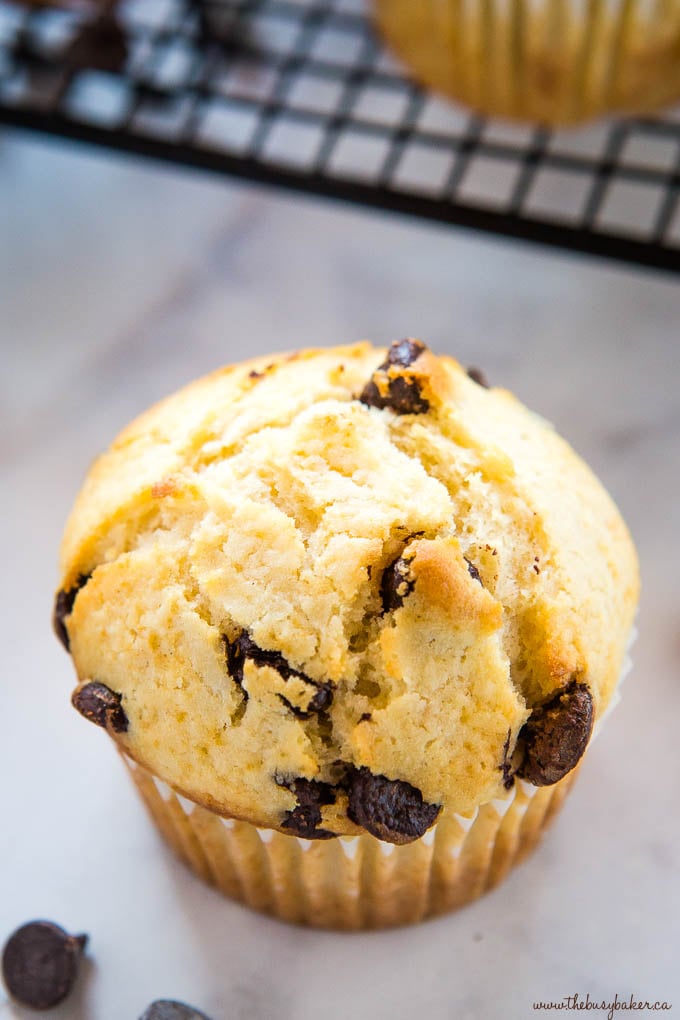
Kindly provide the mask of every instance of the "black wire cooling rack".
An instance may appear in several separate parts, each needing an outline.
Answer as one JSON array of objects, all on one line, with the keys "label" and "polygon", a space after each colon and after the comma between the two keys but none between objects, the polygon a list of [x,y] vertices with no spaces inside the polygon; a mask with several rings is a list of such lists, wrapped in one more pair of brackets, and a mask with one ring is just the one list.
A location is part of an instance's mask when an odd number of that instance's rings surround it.
[{"label": "black wire cooling rack", "polygon": [[613,121],[578,130],[554,132],[505,124],[471,115],[417,87],[382,47],[370,27],[365,0],[109,0],[69,0],[83,5],[67,10],[40,5],[20,6],[0,1],[0,122],[294,189],[649,266],[680,272],[680,109],[655,118]]}]

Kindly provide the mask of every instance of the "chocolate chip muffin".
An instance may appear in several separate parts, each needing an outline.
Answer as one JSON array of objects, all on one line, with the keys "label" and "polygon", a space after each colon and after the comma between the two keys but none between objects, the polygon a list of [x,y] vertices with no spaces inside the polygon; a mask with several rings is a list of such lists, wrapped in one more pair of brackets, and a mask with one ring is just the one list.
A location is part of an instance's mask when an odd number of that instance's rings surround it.
[{"label": "chocolate chip muffin", "polygon": [[403,340],[384,352],[369,345],[297,352],[224,368],[167,399],[129,426],[93,466],[65,530],[54,624],[78,672],[72,705],[116,741],[163,835],[193,867],[229,894],[291,920],[344,927],[364,927],[414,920],[465,902],[496,882],[534,842],[563,797],[620,675],[638,595],[637,563],[630,537],[612,501],[589,470],[546,422],[448,357],[437,357],[417,340]]},{"label": "chocolate chip muffin", "polygon": [[605,3],[576,0],[507,0],[503,3],[463,3],[458,0],[372,0],[377,29],[418,80],[485,115],[507,117],[553,125],[570,125],[610,113],[647,113],[680,97],[680,4],[675,0],[621,0]]}]

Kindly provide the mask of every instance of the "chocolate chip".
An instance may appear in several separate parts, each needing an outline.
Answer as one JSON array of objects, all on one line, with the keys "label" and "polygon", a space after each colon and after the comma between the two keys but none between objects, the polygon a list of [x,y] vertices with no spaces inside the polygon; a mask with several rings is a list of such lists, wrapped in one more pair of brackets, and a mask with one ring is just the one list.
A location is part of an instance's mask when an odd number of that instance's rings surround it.
[{"label": "chocolate chip", "polygon": [[421,837],[434,823],[442,807],[424,802],[421,792],[405,781],[388,779],[381,775],[373,775],[368,768],[362,767],[350,773],[348,817],[380,840],[397,844],[409,843]]},{"label": "chocolate chip", "polygon": [[486,389],[490,388],[489,384],[483,372],[479,369],[475,367],[469,367],[467,370],[468,377],[480,386]]},{"label": "chocolate chip", "polygon": [[90,68],[113,73],[121,71],[126,64],[129,50],[127,36],[115,15],[109,12],[104,12],[94,20],[84,24],[65,52],[64,61],[71,66],[79,68]]},{"label": "chocolate chip", "polygon": [[210,1020],[205,1014],[181,1002],[169,1000],[157,1000],[150,1004],[142,1015],[138,1020]]},{"label": "chocolate chip", "polygon": [[415,581],[412,575],[410,562],[400,557],[388,566],[383,573],[381,581],[380,593],[384,612],[392,611],[402,606],[405,598],[414,591]]},{"label": "chocolate chip", "polygon": [[332,703],[333,697],[333,686],[328,682],[321,684],[316,684],[317,688],[316,692],[307,705],[304,710],[292,703],[283,695],[279,693],[278,696],[290,711],[300,719],[307,719],[313,714],[320,714],[325,712],[329,708]]},{"label": "chocolate chip", "polygon": [[277,779],[278,785],[283,785],[294,793],[298,802],[297,806],[292,810],[287,812],[282,824],[282,828],[297,836],[307,839],[324,839],[335,838],[335,834],[325,829],[318,827],[321,820],[321,807],[335,802],[336,794],[333,788],[329,784],[301,778],[289,782]]},{"label": "chocolate chip", "polygon": [[510,750],[511,731],[509,728],[503,750],[503,758],[500,767],[503,779],[503,785],[506,790],[510,790],[514,784],[514,777],[512,769]]},{"label": "chocolate chip", "polygon": [[408,338],[400,341],[393,341],[388,352],[387,360],[380,368],[385,368],[392,364],[401,367],[409,367],[427,350],[426,345],[415,339]]},{"label": "chocolate chip", "polygon": [[333,688],[330,682],[316,683],[317,689],[310,702],[307,708],[307,713],[318,713],[326,711],[330,708],[333,700]]},{"label": "chocolate chip", "polygon": [[386,361],[380,365],[364,388],[359,398],[362,403],[381,409],[389,408],[399,414],[419,414],[429,411],[429,402],[422,396],[419,380],[411,375],[395,373],[393,369],[406,369],[413,365],[427,348],[419,341],[411,339],[392,342]]},{"label": "chocolate chip", "polygon": [[128,720],[121,704],[122,696],[100,682],[92,681],[75,690],[71,700],[73,705],[81,715],[98,726],[111,729],[117,733],[125,732],[128,728]]},{"label": "chocolate chip", "polygon": [[479,584],[483,586],[483,582],[478,570],[474,564],[466,557],[464,557],[470,576],[479,583]]},{"label": "chocolate chip", "polygon": [[523,756],[516,774],[536,786],[551,785],[558,782],[574,768],[584,754],[592,732],[593,722],[593,709],[592,696],[587,685],[573,681],[564,688],[545,704],[535,709],[520,732],[519,743]]},{"label": "chocolate chip", "polygon": [[66,618],[71,615],[75,600],[79,592],[89,579],[91,575],[79,575],[75,585],[68,589],[62,589],[56,595],[53,613],[53,627],[57,636],[67,651],[70,651],[70,638],[65,624]]},{"label": "chocolate chip", "polygon": [[5,985],[10,995],[21,1004],[36,1009],[48,1009],[63,1001],[71,991],[76,979],[80,960],[87,941],[87,935],[70,936],[60,927],[48,921],[33,921],[22,926],[13,933],[5,945],[2,960],[2,972]]},{"label": "chocolate chip", "polygon": [[285,680],[293,675],[294,671],[283,655],[279,652],[260,648],[244,630],[237,639],[238,648],[243,657],[252,659],[259,666],[269,666],[275,669]]},{"label": "chocolate chip", "polygon": [[227,664],[228,671],[231,678],[241,690],[245,702],[247,702],[249,697],[248,691],[243,687],[245,655],[241,642],[243,634],[232,643],[225,637],[222,637],[226,648]]},{"label": "chocolate chip", "polygon": [[235,641],[230,643],[225,639],[227,651],[227,663],[230,675],[243,691],[244,697],[247,701],[248,693],[243,686],[243,672],[245,659],[249,658],[259,666],[267,666],[276,670],[285,681],[295,677],[300,679],[315,690],[305,710],[291,704],[282,694],[278,695],[288,708],[301,718],[308,718],[310,714],[324,711],[331,706],[333,698],[333,685],[329,682],[316,681],[299,671],[292,668],[281,653],[260,648],[244,630]]}]

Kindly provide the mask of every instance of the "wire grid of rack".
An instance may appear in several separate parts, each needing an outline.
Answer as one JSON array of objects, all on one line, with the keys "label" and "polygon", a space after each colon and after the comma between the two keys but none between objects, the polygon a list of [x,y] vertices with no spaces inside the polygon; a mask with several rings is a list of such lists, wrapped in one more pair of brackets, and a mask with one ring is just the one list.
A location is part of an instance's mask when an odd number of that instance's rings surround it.
[{"label": "wire grid of rack", "polygon": [[471,115],[419,88],[381,46],[371,27],[365,0],[125,0],[99,8],[22,7],[0,0],[0,123],[29,128],[253,180],[667,270],[680,271],[680,110],[649,118],[613,121],[574,131],[557,132],[500,123]]}]

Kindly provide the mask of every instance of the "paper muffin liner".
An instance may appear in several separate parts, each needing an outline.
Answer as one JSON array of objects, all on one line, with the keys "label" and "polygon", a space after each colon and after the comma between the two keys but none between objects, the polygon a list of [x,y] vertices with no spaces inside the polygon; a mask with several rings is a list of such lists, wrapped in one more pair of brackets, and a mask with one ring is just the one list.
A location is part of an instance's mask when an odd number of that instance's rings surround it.
[{"label": "paper muffin liner", "polygon": [[[471,815],[444,815],[420,840],[400,846],[378,840],[369,834],[325,840],[308,840],[220,815],[188,799],[124,753],[119,752],[161,837],[193,872],[232,899],[284,921],[315,927],[345,930],[374,929],[415,923],[461,908],[495,887],[534,849],[572,787],[582,762],[556,785],[538,788],[518,778],[509,792],[477,808]],[[609,704],[595,723],[591,744],[621,699],[621,685],[633,667],[631,651],[639,634],[634,623],[627,641],[621,671]]]},{"label": "paper muffin liner", "polygon": [[165,841],[194,872],[229,897],[286,921],[318,927],[352,930],[387,927],[417,922],[455,909],[475,899],[501,882],[508,872],[532,850],[561,805],[574,780],[577,769],[553,787],[537,788],[518,780],[506,796],[483,805],[470,816],[454,815],[440,819],[419,841],[399,847],[367,835],[311,841],[220,816],[184,797],[125,755],[121,755],[156,826]]},{"label": "paper muffin liner", "polygon": [[484,114],[529,120],[556,125],[574,123],[612,111],[634,113],[647,112],[680,97],[680,0],[417,0],[374,0],[375,16],[380,33],[420,80]]},{"label": "paper muffin liner", "polygon": [[[374,929],[416,923],[460,908],[497,886],[537,845],[543,833],[558,812],[581,767],[581,763],[556,785],[538,788],[518,778],[506,795],[489,801],[469,815],[444,815],[420,840],[400,846],[378,840],[369,834],[325,840],[308,840],[223,816],[191,801],[121,751],[122,758],[160,835],[192,871],[231,899],[291,923],[344,930]],[[596,721],[590,743],[596,738],[621,697],[621,685],[632,668],[631,652],[639,631],[632,625],[620,674],[608,706]]]}]

